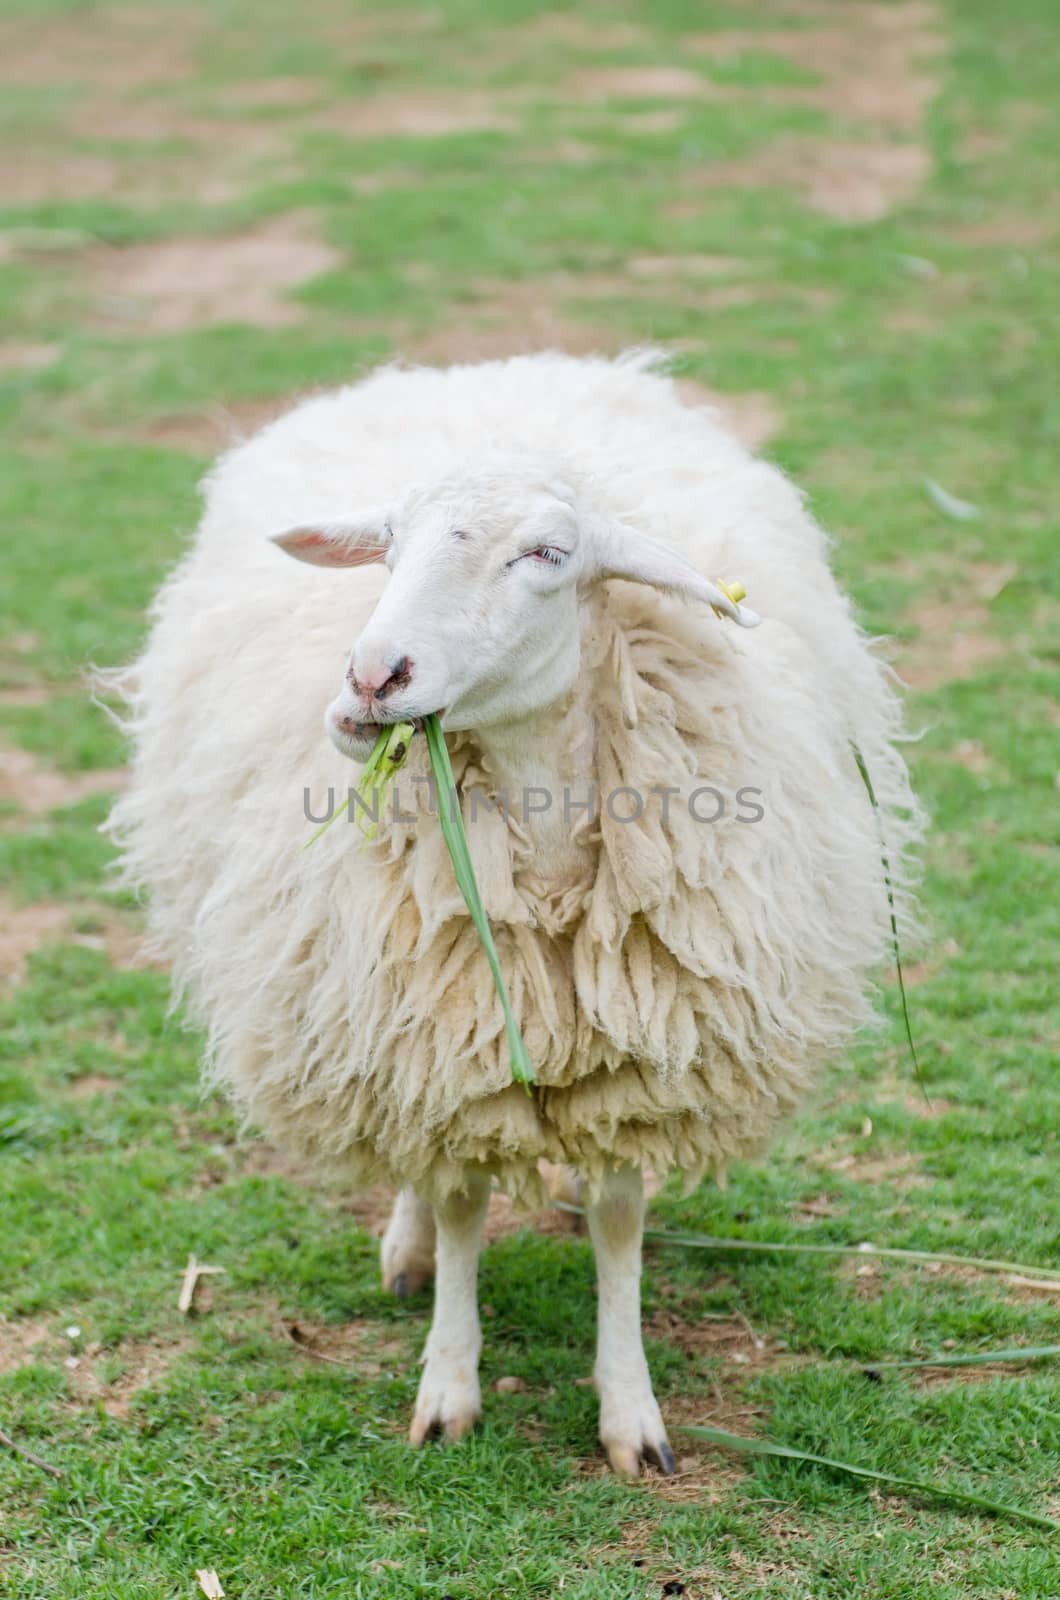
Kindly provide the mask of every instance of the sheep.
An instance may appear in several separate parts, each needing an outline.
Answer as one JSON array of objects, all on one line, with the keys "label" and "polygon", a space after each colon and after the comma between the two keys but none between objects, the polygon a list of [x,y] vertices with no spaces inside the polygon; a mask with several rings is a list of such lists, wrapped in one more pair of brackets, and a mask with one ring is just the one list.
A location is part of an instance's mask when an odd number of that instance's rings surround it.
[{"label": "sheep", "polygon": [[[133,748],[130,781],[111,818],[127,881],[147,893],[151,936],[206,1037],[206,1073],[269,1138],[358,1185],[385,1180],[400,1190],[382,1245],[383,1282],[401,1294],[435,1276],[435,1306],[409,1438],[462,1437],[480,1415],[477,1256],[491,1182],[528,1204],[541,1198],[541,1162],[580,1174],[597,1265],[599,1434],[612,1466],[623,1475],[674,1462],[642,1349],[639,1308],[644,1169],[695,1182],[757,1152],[872,1011],[870,972],[889,947],[879,825],[903,917],[912,903],[907,860],[922,823],[900,751],[901,713],[892,676],[870,647],[828,568],[826,539],[781,471],[747,453],[705,408],[685,405],[650,353],[612,360],[546,354],[437,370],[384,367],[354,385],[308,399],[220,459],[205,484],[205,511],[193,546],[159,593],[146,649],[121,678]],[[343,822],[306,850],[307,816],[343,799],[380,726],[441,712],[477,875],[537,1080],[530,1093],[511,1079],[500,1006],[440,838],[423,739],[413,738],[398,797],[368,846]],[[764,625],[728,597],[715,580],[739,575]],[[874,815],[857,772],[851,741],[864,753],[880,803]]]}]

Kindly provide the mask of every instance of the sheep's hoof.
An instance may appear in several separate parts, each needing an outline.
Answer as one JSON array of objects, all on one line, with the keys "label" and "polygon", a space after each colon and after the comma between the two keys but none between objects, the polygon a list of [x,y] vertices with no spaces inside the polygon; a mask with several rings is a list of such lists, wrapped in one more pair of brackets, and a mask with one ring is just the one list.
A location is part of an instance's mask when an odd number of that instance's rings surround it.
[{"label": "sheep's hoof", "polygon": [[480,1415],[481,1405],[477,1381],[473,1384],[434,1377],[428,1368],[422,1379],[409,1435],[411,1445],[418,1448],[432,1439],[439,1438],[449,1443],[459,1442],[475,1427]]},{"label": "sheep's hoof", "polygon": [[411,1298],[423,1292],[433,1280],[433,1265],[429,1268],[424,1267],[405,1269],[389,1274],[384,1270],[383,1285],[384,1289],[401,1299]]},{"label": "sheep's hoof", "polygon": [[407,1190],[400,1194],[381,1242],[380,1252],[383,1288],[402,1299],[419,1294],[433,1282],[435,1267],[435,1222],[431,1208]]},{"label": "sheep's hoof", "polygon": [[673,1475],[675,1462],[658,1406],[648,1385],[638,1394],[633,1386],[629,1389],[602,1389],[600,1436],[610,1464],[617,1475],[628,1478],[638,1477],[646,1463],[666,1475]]},{"label": "sheep's hoof", "polygon": [[667,1440],[664,1438],[655,1444],[642,1444],[639,1449],[625,1444],[613,1444],[605,1446],[610,1466],[617,1475],[624,1478],[637,1478],[641,1472],[642,1464],[649,1464],[655,1467],[664,1475],[672,1475],[676,1469],[674,1456]]}]

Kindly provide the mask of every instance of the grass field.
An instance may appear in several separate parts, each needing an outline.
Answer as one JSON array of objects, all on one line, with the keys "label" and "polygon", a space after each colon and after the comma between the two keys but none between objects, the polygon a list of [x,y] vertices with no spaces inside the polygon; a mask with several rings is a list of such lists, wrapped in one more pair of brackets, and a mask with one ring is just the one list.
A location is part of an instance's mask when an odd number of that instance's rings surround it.
[{"label": "grass field", "polygon": [[[594,1435],[592,1262],[586,1242],[503,1218],[483,1263],[485,1425],[460,1449],[410,1452],[403,1443],[429,1307],[383,1296],[371,1232],[381,1205],[326,1188],[237,1131],[224,1105],[197,1093],[197,1040],[166,1015],[166,975],[136,964],[137,909],[108,890],[101,823],[124,756],[120,736],[85,699],[80,669],[126,658],[142,635],[145,605],[196,519],[196,484],[213,452],[305,392],[395,353],[435,361],[557,344],[580,352],[654,340],[809,492],[869,628],[892,635],[923,737],[911,754],[932,821],[923,894],[931,938],[909,974],[930,1105],[912,1082],[892,984],[882,986],[888,1027],[863,1041],[766,1163],[734,1172],[729,1189],[656,1200],[658,1224],[753,1239],[879,1243],[1058,1264],[1056,708],[1057,374],[1056,17],[1052,1],[656,0],[622,4],[463,0],[423,7],[330,0],[92,4],[0,0],[0,455],[5,630],[0,665],[3,1028],[0,1092],[0,1428],[63,1472],[60,1480],[0,1447],[0,1593],[24,1600],[160,1600],[197,1594],[196,1569],[214,1568],[230,1597],[692,1596],[720,1600],[1043,1600],[1060,1595],[1060,1536],[790,1464],[718,1455],[675,1431],[683,1421],[715,1424],[894,1473],[931,1477],[1060,1517],[1060,1381],[1049,1363],[862,1375],[869,1361],[1057,1342],[1058,1297],[1004,1275],[826,1258],[647,1250],[649,1356],[682,1470],[627,1486],[604,1474]],[[190,1251],[225,1273],[205,1280],[193,1317],[176,1310],[181,1271]],[[961,520],[924,480],[979,508]]]}]

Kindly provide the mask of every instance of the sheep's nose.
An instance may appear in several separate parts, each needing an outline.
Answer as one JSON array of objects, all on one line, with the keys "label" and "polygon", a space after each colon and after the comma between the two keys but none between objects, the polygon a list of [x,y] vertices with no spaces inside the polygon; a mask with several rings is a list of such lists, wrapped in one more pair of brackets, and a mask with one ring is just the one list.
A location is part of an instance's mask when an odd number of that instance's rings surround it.
[{"label": "sheep's nose", "polygon": [[393,692],[408,685],[412,675],[412,663],[406,655],[374,666],[359,667],[351,664],[347,677],[353,691],[367,700],[373,699],[382,700]]}]

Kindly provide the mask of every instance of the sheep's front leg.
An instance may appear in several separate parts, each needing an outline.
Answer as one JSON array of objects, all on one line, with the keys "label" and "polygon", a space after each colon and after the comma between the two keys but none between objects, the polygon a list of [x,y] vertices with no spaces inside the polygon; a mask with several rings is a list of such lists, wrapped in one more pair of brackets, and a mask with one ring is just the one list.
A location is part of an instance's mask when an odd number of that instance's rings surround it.
[{"label": "sheep's front leg", "polygon": [[607,1175],[595,1202],[588,1206],[588,1224],[596,1256],[598,1295],[598,1336],[595,1378],[600,1400],[600,1436],[613,1470],[625,1476],[638,1476],[642,1460],[651,1460],[666,1473],[674,1472],[674,1460],[652,1387],[642,1343],[640,1316],[641,1247],[645,1205],[642,1174],[632,1167],[622,1167]]},{"label": "sheep's front leg", "polygon": [[431,1205],[419,1197],[410,1186],[399,1191],[381,1244],[383,1287],[401,1299],[416,1294],[430,1282],[434,1274],[436,1235],[435,1217]]},{"label": "sheep's front leg", "polygon": [[451,1195],[435,1208],[437,1231],[434,1316],[424,1355],[425,1365],[410,1431],[411,1444],[418,1446],[437,1433],[443,1433],[452,1441],[460,1439],[476,1424],[481,1408],[478,1369],[481,1340],[477,1300],[477,1268],[490,1185],[486,1175],[469,1173],[465,1193]]}]

